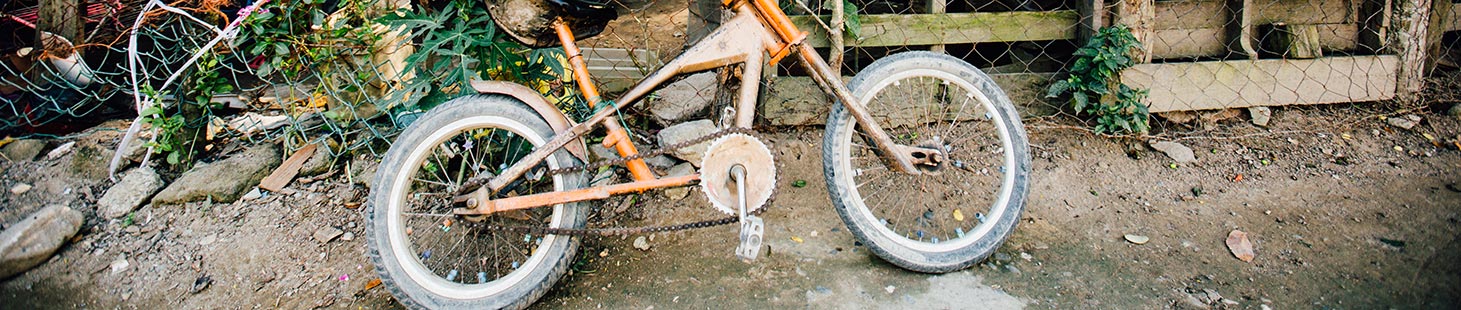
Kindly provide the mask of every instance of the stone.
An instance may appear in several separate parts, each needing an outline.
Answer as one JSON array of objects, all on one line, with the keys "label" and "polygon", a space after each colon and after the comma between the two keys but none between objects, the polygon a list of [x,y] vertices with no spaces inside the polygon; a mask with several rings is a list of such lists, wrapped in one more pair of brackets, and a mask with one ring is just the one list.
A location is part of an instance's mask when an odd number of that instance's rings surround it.
[{"label": "stone", "polygon": [[76,141],[72,141],[63,144],[59,146],[47,153],[46,160],[56,160],[69,153],[76,145]]},{"label": "stone", "polygon": [[130,266],[130,262],[126,258],[125,256],[120,256],[109,265],[112,274],[116,274],[126,270]]},{"label": "stone", "polygon": [[648,103],[646,107],[651,117],[662,124],[671,124],[682,121],[701,114],[712,104],[716,96],[718,82],[714,70],[691,75],[681,80],[669,84],[657,91],[658,99]]},{"label": "stone", "polygon": [[5,145],[3,149],[0,149],[0,154],[2,154],[11,161],[29,161],[34,159],[40,154],[42,149],[46,146],[46,142],[42,140],[32,139],[24,139],[15,141]]},{"label": "stone", "polygon": [[1152,148],[1162,152],[1174,160],[1179,163],[1191,163],[1197,161],[1193,150],[1186,146],[1179,143],[1163,141],[1163,142],[1150,143]]},{"label": "stone", "polygon": [[255,187],[247,193],[242,196],[241,200],[247,201],[262,198],[263,195],[261,189]]},{"label": "stone", "polygon": [[[674,125],[663,129],[657,135],[660,147],[663,148],[714,133],[717,129],[715,125],[709,120],[698,120]],[[681,148],[670,151],[670,155],[689,162],[698,167],[701,161],[710,141],[707,141],[693,145]]]},{"label": "stone", "polygon": [[27,192],[33,188],[33,186],[25,183],[17,183],[9,189],[10,193],[17,196],[23,194]]},{"label": "stone", "polygon": [[1404,129],[1409,130],[1418,125],[1422,118],[1418,115],[1411,114],[1399,117],[1391,117],[1386,119],[1386,122],[1391,125],[1397,127]]},{"label": "stone", "polygon": [[125,174],[120,181],[107,190],[103,196],[96,202],[102,216],[107,219],[112,219],[122,217],[143,205],[151,196],[159,191],[165,184],[157,173],[150,167],[144,165],[134,169]]},{"label": "stone", "polygon": [[1252,120],[1252,123],[1258,126],[1264,127],[1268,127],[1269,123],[1271,119],[1271,109],[1267,107],[1249,107],[1248,110]]},{"label": "stone", "polygon": [[657,155],[645,158],[644,157],[645,162],[651,167],[658,169],[669,169],[677,164],[676,160],[664,155]]},{"label": "stone", "polygon": [[281,163],[278,145],[266,144],[253,147],[241,153],[220,161],[197,166],[183,174],[153,198],[154,204],[178,204],[211,198],[215,202],[232,202],[237,200],[250,188],[256,185]]},{"label": "stone", "polygon": [[[696,172],[695,167],[689,163],[681,163],[670,168],[666,177],[674,177],[690,175]],[[682,186],[680,187],[667,188],[663,190],[667,197],[673,199],[682,199],[686,197],[692,188],[691,186]]]},{"label": "stone", "polygon": [[353,241],[355,238],[355,234],[352,232],[346,232],[341,235],[340,240],[345,241]]},{"label": "stone", "polygon": [[647,240],[647,237],[643,236],[638,236],[633,242],[633,247],[642,251],[646,251],[650,249],[650,246]]},{"label": "stone", "polygon": [[344,234],[344,232],[339,229],[328,226],[320,228],[313,233],[313,238],[321,243],[327,243]]},{"label": "stone", "polygon": [[1451,116],[1460,117],[1461,117],[1461,103],[1459,103],[1452,105],[1447,111],[1447,115]]},{"label": "stone", "polygon": [[590,186],[593,187],[604,186],[614,184],[618,182],[618,174],[612,169],[606,169],[596,174],[590,181]]},{"label": "stone", "polygon": [[297,175],[299,177],[307,177],[319,175],[329,171],[334,161],[331,153],[331,149],[320,145],[316,150],[311,157],[306,160],[302,165]]},{"label": "stone", "polygon": [[351,160],[348,172],[346,172],[351,174],[351,178],[355,184],[365,185],[368,189],[373,186],[373,181],[381,159],[370,155],[358,156]]},{"label": "stone", "polygon": [[206,246],[214,243],[218,240],[216,235],[209,235],[200,239],[198,242],[199,245]]},{"label": "stone", "polygon": [[597,161],[617,159],[620,157],[616,151],[607,148],[598,143],[590,143],[589,148],[590,152],[597,158],[593,159]]},{"label": "stone", "polygon": [[8,278],[37,266],[46,260],[79,231],[84,221],[83,213],[62,205],[51,205],[31,214],[21,221],[6,228],[0,235],[0,279]]}]

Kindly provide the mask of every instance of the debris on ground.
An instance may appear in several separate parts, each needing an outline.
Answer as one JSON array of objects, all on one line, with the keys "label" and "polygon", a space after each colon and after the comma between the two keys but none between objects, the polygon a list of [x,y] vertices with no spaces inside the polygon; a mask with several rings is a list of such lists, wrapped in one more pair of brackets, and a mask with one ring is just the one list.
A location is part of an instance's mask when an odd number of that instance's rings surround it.
[{"label": "debris on ground", "polygon": [[1268,107],[1251,107],[1247,108],[1252,120],[1252,123],[1258,126],[1263,127],[1268,127],[1269,123],[1271,119],[1271,109]]},{"label": "debris on ground", "polygon": [[23,194],[27,192],[33,188],[33,186],[25,183],[17,183],[9,189],[10,193],[13,195],[19,195]]},{"label": "debris on ground", "polygon": [[45,155],[46,160],[56,160],[69,153],[75,147],[76,143],[75,141],[71,141],[63,144],[48,152],[46,156]]},{"label": "debris on ground", "polygon": [[1408,130],[1410,130],[1421,122],[1423,118],[1421,116],[1413,114],[1403,115],[1405,116],[1395,117],[1390,117],[1385,119],[1387,123],[1393,126]]},{"label": "debris on ground", "polygon": [[238,200],[248,189],[257,185],[272,169],[280,164],[278,145],[265,144],[253,147],[241,153],[213,163],[201,164],[184,173],[154,197],[153,202],[159,204],[177,204],[208,199],[217,202],[232,202]]},{"label": "debris on ground", "polygon": [[29,161],[35,159],[46,145],[46,141],[35,139],[22,139],[6,144],[0,151],[0,155],[4,155],[4,157],[11,161]]},{"label": "debris on ground", "polygon": [[1148,243],[1150,240],[1150,238],[1146,236],[1130,234],[1124,235],[1124,239],[1133,244],[1142,245]]},{"label": "debris on ground", "polygon": [[632,244],[634,248],[638,249],[642,251],[647,251],[651,248],[647,240],[647,237],[643,236],[639,236],[635,238]]}]

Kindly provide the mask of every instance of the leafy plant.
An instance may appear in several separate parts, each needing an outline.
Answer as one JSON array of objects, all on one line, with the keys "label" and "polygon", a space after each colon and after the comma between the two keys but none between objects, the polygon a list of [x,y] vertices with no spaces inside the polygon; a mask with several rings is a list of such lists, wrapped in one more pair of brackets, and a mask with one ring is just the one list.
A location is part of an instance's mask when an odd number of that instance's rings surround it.
[{"label": "leafy plant", "polygon": [[484,1],[454,0],[439,9],[419,7],[415,10],[399,10],[375,20],[395,30],[402,29],[412,32],[420,43],[417,51],[406,59],[407,67],[415,69],[418,77],[405,87],[414,98],[399,98],[404,102],[416,103],[402,108],[428,108],[470,90],[470,81],[482,79],[514,81],[527,85],[547,94],[556,89],[562,91],[561,83],[568,81],[561,48],[541,49],[530,49],[504,37],[489,16]]},{"label": "leafy plant", "polygon": [[1048,88],[1047,97],[1053,99],[1069,92],[1069,102],[1077,113],[1094,117],[1096,125],[1094,129],[1097,133],[1145,133],[1149,128],[1147,106],[1142,103],[1148,91],[1132,88],[1120,82],[1119,72],[1134,65],[1134,61],[1127,53],[1141,45],[1124,25],[1101,28],[1085,46],[1075,52],[1075,60],[1068,69],[1069,75],[1066,79],[1057,81]]},{"label": "leafy plant", "polygon": [[[198,147],[203,142],[209,114],[213,108],[211,101],[214,95],[234,91],[233,87],[219,71],[220,63],[217,54],[207,53],[196,62],[194,67],[183,83],[184,93],[172,107],[166,107],[162,104],[156,104],[142,111],[142,122],[150,125],[157,129],[157,137],[147,144],[158,154],[165,154],[166,163],[175,166],[187,166],[192,160]],[[150,85],[144,85],[142,91],[152,98],[163,98],[166,94],[152,89]]]}]

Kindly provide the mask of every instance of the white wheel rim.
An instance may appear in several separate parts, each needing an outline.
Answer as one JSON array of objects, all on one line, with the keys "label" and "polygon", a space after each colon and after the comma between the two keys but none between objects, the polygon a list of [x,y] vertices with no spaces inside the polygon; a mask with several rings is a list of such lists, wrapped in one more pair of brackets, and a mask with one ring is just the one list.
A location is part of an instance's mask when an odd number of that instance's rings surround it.
[{"label": "white wheel rim", "polygon": [[[464,284],[447,281],[437,276],[418,260],[410,241],[406,239],[403,220],[400,214],[405,203],[406,190],[410,177],[396,177],[389,188],[398,190],[390,192],[388,198],[388,215],[386,219],[389,247],[410,280],[436,295],[453,299],[466,300],[482,298],[500,293],[516,285],[539,268],[546,257],[547,247],[540,248],[515,270],[507,275],[484,284]],[[546,142],[525,125],[515,120],[496,116],[474,116],[447,124],[427,137],[427,145],[435,146],[463,130],[479,128],[492,128],[505,129],[528,140],[536,146]],[[396,175],[405,175],[420,164],[432,148],[422,148],[407,155],[406,164],[399,167]],[[550,227],[560,227],[564,220],[563,205],[554,206]],[[548,245],[554,244],[562,235],[545,235],[541,244]],[[562,175],[554,175],[554,190],[564,191]],[[557,161],[551,156],[545,160],[551,169],[559,168]]]},{"label": "white wheel rim", "polygon": [[[1006,119],[994,106],[991,100],[970,82],[951,73],[932,69],[921,68],[896,72],[882,79],[865,93],[857,94],[865,108],[872,99],[868,94],[875,94],[897,81],[901,81],[911,77],[931,77],[954,83],[968,91],[987,110],[999,133],[1004,159],[1004,173],[999,192],[986,217],[988,220],[981,223],[962,237],[937,243],[924,242],[907,238],[883,225],[879,225],[878,218],[867,206],[852,174],[853,169],[850,157],[842,156],[838,158],[842,173],[839,177],[844,184],[849,184],[849,197],[857,197],[848,201],[863,218],[869,220],[874,228],[874,233],[881,235],[902,246],[923,252],[948,252],[963,248],[981,239],[992,231],[995,226],[1008,210],[1005,206],[1009,202],[1014,186],[1016,171],[1016,161],[1009,129],[1004,126]],[[845,144],[843,149],[851,152],[851,139],[856,130],[849,127],[837,140]]]}]

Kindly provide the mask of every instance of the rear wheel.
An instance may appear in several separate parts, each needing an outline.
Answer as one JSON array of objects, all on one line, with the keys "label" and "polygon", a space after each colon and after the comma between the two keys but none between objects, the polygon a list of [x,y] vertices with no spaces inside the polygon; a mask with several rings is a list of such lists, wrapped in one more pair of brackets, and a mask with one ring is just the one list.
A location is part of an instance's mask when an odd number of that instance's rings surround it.
[{"label": "rear wheel", "polygon": [[[501,96],[468,96],[448,101],[426,113],[399,136],[379,166],[370,200],[369,254],[382,280],[400,302],[411,308],[524,308],[540,297],[564,274],[577,251],[579,239],[567,236],[527,234],[488,229],[486,225],[579,228],[585,225],[587,208],[578,203],[498,213],[479,222],[465,221],[452,214],[452,197],[467,179],[480,175],[498,173],[550,139],[554,133],[538,114],[516,100]],[[535,172],[503,190],[520,195],[576,189],[584,186],[581,174],[547,175]],[[577,163],[566,151],[558,151],[545,160],[546,168],[568,167]]]},{"label": "rear wheel", "polygon": [[897,144],[939,149],[947,157],[937,166],[925,167],[928,173],[912,175],[890,170],[881,160],[870,138],[857,129],[848,110],[838,103],[831,110],[824,139],[824,170],[831,200],[853,234],[879,256],[900,267],[921,272],[940,273],[963,269],[991,255],[1015,228],[1025,202],[1030,161],[1025,130],[1008,98],[988,76],[964,61],[945,55],[926,52],[907,52],[883,58],[860,72],[848,86]]}]

